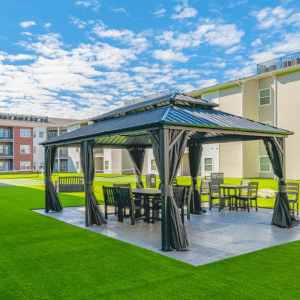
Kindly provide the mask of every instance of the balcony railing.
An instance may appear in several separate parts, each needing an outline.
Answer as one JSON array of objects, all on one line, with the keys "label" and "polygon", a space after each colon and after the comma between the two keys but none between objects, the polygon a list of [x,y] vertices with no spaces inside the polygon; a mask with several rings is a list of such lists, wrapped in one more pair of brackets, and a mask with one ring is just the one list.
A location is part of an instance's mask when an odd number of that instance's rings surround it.
[{"label": "balcony railing", "polygon": [[282,69],[293,66],[300,65],[300,52],[298,52],[293,54],[281,57],[271,60],[258,64],[257,65],[257,74],[260,74],[269,72],[274,71],[280,69]]},{"label": "balcony railing", "polygon": [[60,157],[63,157],[68,156],[68,150],[66,149],[60,149],[59,152]]}]

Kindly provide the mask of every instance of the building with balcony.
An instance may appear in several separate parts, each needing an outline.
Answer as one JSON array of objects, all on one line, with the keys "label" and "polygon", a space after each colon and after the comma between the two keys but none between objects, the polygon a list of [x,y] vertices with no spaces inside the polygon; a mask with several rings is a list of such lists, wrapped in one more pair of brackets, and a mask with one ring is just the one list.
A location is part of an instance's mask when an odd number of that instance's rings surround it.
[{"label": "building with balcony", "polygon": [[[300,160],[298,156],[298,150],[300,146],[300,127],[299,123],[300,109],[300,52],[272,60],[257,65],[257,74],[252,76],[247,77],[190,92],[189,95],[218,103],[220,110],[247,118],[291,131],[295,133],[286,140],[285,147],[286,156],[285,169],[287,179],[296,180],[300,180]],[[249,141],[242,142],[208,145],[214,149],[204,149],[201,165],[204,172],[224,172],[226,177],[252,178],[258,177],[267,178],[275,178],[264,145],[262,141]]]},{"label": "building with balcony", "polygon": [[[63,134],[67,131],[67,127],[70,123],[74,123],[77,120],[54,118],[50,118],[42,116],[38,116],[0,113],[0,171],[25,170],[40,170],[44,165],[44,147],[38,144],[53,136]],[[55,166],[55,170],[63,172],[67,172],[68,168],[67,164],[68,160],[68,154],[67,149],[62,148],[58,151]]]}]

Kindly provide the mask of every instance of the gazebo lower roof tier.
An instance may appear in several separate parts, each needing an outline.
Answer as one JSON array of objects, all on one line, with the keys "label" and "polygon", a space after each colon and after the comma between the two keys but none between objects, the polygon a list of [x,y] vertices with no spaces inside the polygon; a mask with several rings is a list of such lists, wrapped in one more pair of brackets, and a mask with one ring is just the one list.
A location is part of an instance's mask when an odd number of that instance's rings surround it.
[{"label": "gazebo lower roof tier", "polygon": [[287,135],[294,134],[292,132],[227,113],[221,111],[205,105],[201,106],[184,105],[172,102],[167,105],[155,107],[150,109],[136,112],[122,116],[118,116],[100,121],[94,123],[51,139],[42,143],[42,145],[73,146],[78,146],[81,141],[86,140],[96,140],[96,147],[122,148],[137,147],[142,147],[146,148],[151,147],[151,139],[146,131],[164,127],[175,128],[189,131],[189,140],[196,140],[203,144],[253,140],[261,139],[263,137],[272,136],[281,137]]}]

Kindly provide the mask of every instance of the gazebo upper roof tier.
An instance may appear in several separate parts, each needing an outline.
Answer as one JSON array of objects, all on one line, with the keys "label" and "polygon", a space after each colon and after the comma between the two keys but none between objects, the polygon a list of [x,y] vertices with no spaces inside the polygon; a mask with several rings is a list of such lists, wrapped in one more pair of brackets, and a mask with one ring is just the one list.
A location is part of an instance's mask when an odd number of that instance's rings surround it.
[{"label": "gazebo upper roof tier", "polygon": [[167,125],[171,128],[189,130],[189,140],[196,140],[202,143],[227,142],[234,141],[255,140],[260,139],[265,136],[283,136],[293,134],[292,132],[224,112],[213,108],[215,104],[204,101],[196,104],[190,99],[186,99],[186,95],[176,93],[171,96],[152,100],[132,105],[133,109],[124,111],[123,108],[104,115],[94,119],[94,123],[51,139],[42,143],[44,145],[74,146],[79,144],[83,140],[88,140],[95,139],[98,147],[111,147],[126,148],[134,146],[145,147],[151,147],[151,140],[146,130],[156,129]]},{"label": "gazebo upper roof tier", "polygon": [[175,92],[176,93],[171,93],[166,95],[158,96],[158,98],[153,98],[149,100],[144,100],[140,102],[114,110],[104,114],[98,116],[91,119],[91,121],[98,122],[110,119],[113,119],[125,116],[126,115],[142,112],[143,111],[152,110],[156,108],[167,106],[171,104],[184,106],[191,107],[202,107],[210,108],[217,107],[218,104],[204,100],[196,98],[183,94]]}]

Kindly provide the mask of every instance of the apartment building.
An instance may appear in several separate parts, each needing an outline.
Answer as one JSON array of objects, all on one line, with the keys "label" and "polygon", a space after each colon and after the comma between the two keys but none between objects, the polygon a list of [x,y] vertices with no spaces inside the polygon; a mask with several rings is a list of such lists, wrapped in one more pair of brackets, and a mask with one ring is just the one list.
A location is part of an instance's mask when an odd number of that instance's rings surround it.
[{"label": "apartment building", "polygon": [[[0,171],[25,170],[40,170],[44,165],[44,148],[39,143],[57,135],[60,135],[67,132],[67,126],[77,120],[50,118],[43,116],[38,116],[0,113]],[[55,171],[67,171],[68,153],[66,148],[61,148],[57,154],[55,164]]]},{"label": "apartment building", "polygon": [[[298,155],[300,144],[300,125],[299,121],[300,113],[300,53],[296,53],[291,55],[282,57],[266,62],[257,65],[257,74],[255,75],[190,92],[189,95],[218,103],[220,110],[247,118],[291,131],[296,134],[287,138],[285,144],[285,149],[286,157],[285,166],[286,178],[293,180],[300,180],[300,159]],[[226,177],[251,178],[259,177],[264,178],[274,178],[270,162],[267,155],[264,145],[262,141],[249,141],[247,142],[242,142],[207,145],[206,150],[202,158],[202,167],[205,172],[224,172]],[[209,153],[209,147],[213,148],[215,153]]]}]

